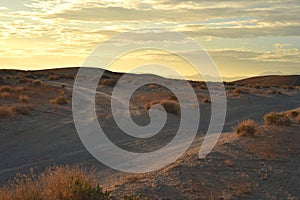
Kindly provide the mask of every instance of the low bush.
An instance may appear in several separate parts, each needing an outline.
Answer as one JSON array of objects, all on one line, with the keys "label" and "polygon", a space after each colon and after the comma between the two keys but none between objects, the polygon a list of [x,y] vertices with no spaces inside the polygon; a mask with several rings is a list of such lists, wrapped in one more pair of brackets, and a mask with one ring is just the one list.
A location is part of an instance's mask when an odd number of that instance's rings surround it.
[{"label": "low bush", "polygon": [[8,92],[1,92],[0,94],[1,98],[6,99],[10,97],[10,93]]},{"label": "low bush", "polygon": [[300,114],[299,114],[296,119],[296,120],[300,125]]},{"label": "low bush", "polygon": [[19,95],[19,101],[22,103],[28,103],[29,99],[30,99],[29,96],[25,95]]},{"label": "low bush", "polygon": [[60,76],[58,75],[49,75],[48,78],[50,80],[59,80],[60,78]]},{"label": "low bush", "polygon": [[27,115],[29,114],[29,110],[30,110],[29,106],[24,104],[16,104],[12,106],[12,109],[16,114]]},{"label": "low bush", "polygon": [[277,91],[273,89],[269,89],[267,92],[267,94],[277,94]]},{"label": "low bush", "polygon": [[43,81],[39,80],[35,80],[32,82],[34,86],[39,86],[43,85]]},{"label": "low bush", "polygon": [[202,103],[211,103],[211,99],[209,98],[204,98],[202,101]]},{"label": "low bush", "polygon": [[180,104],[178,102],[169,100],[162,100],[158,101],[155,101],[149,102],[146,104],[145,104],[144,108],[145,110],[149,110],[150,108],[156,104],[158,104],[162,106],[163,106],[166,111],[167,112],[175,115],[180,116]]},{"label": "low bush", "polygon": [[0,107],[0,118],[3,119],[9,118],[12,117],[14,112],[13,113],[12,107],[5,105],[1,106]]},{"label": "low bush", "polygon": [[100,80],[99,84],[103,86],[111,86],[111,87],[115,86],[117,82],[115,80],[111,79],[107,79],[103,80]]},{"label": "low bush", "polygon": [[0,190],[0,199],[11,200],[56,200],[105,200],[109,199],[110,193],[106,191],[103,191],[94,175],[93,171],[89,173],[87,170],[77,167],[70,167],[54,167],[46,169],[46,171],[37,175],[34,174],[32,169],[29,175],[18,176],[12,181],[3,186]]},{"label": "low bush", "polygon": [[178,101],[177,97],[173,94],[169,96],[168,99],[168,100],[173,101],[179,102]]},{"label": "low bush", "polygon": [[254,121],[249,119],[250,120],[246,120],[241,122],[235,127],[234,128],[235,134],[236,132],[239,136],[244,137],[251,137],[255,135],[256,131],[258,126],[257,125]]},{"label": "low bush", "polygon": [[12,92],[13,91],[13,87],[6,85],[2,86],[0,86],[0,92]]},{"label": "low bush", "polygon": [[286,115],[278,113],[272,112],[267,114],[264,117],[265,124],[268,125],[285,126],[289,126],[291,125],[291,121],[290,120]]},{"label": "low bush", "polygon": [[63,105],[68,103],[68,101],[66,97],[64,96],[60,96],[58,97],[49,101],[53,104]]},{"label": "low bush", "polygon": [[245,89],[237,88],[233,90],[233,94],[235,95],[246,94],[248,93]]}]

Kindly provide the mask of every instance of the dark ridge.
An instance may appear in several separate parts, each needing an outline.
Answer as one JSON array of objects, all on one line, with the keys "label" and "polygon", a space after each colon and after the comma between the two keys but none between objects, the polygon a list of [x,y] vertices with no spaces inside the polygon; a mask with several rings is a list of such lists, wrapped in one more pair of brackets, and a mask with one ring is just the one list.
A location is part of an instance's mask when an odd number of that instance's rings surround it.
[{"label": "dark ridge", "polygon": [[260,84],[269,86],[278,85],[276,86],[285,85],[290,85],[299,86],[300,84],[300,75],[271,75],[269,76],[263,76],[253,77],[241,80],[235,81],[233,83],[242,85],[249,84]]}]

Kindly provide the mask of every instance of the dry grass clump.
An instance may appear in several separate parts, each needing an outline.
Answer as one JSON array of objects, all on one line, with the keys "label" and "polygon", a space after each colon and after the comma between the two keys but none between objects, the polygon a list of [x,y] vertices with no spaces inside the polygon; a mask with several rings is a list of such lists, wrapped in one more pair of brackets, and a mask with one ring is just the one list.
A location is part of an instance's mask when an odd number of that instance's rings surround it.
[{"label": "dry grass clump", "polygon": [[2,86],[0,86],[0,92],[12,92],[13,91],[13,87],[6,85]]},{"label": "dry grass clump", "polygon": [[267,94],[277,94],[277,91],[273,89],[269,89],[267,92]]},{"label": "dry grass clump", "polygon": [[233,90],[233,94],[235,95],[246,94],[248,93],[245,89],[237,88]]},{"label": "dry grass clump", "polygon": [[64,105],[68,103],[68,101],[66,97],[64,96],[60,96],[56,98],[49,101],[53,104]]},{"label": "dry grass clump", "polygon": [[18,86],[14,88],[16,92],[20,92],[24,91],[24,87],[22,86]]},{"label": "dry grass clump", "polygon": [[201,84],[199,87],[199,89],[203,90],[207,90],[208,88],[206,84]]},{"label": "dry grass clump", "polygon": [[300,114],[296,117],[296,121],[300,124]]},{"label": "dry grass clump", "polygon": [[296,118],[300,113],[298,111],[294,110],[290,111],[284,113],[289,117]]},{"label": "dry grass clump", "polygon": [[1,98],[6,99],[10,97],[10,93],[8,92],[1,92],[0,94]]},{"label": "dry grass clump", "polygon": [[166,111],[167,112],[175,115],[180,116],[180,104],[178,102],[169,100],[161,100],[159,101],[155,101],[149,102],[146,104],[145,104],[144,108],[145,110],[149,110],[150,108],[156,104],[158,104],[162,106],[163,106]]},{"label": "dry grass clump", "polygon": [[291,121],[290,120],[286,115],[278,113],[272,112],[267,114],[264,117],[265,124],[268,125],[285,126],[289,126],[291,125]]},{"label": "dry grass clump", "polygon": [[28,103],[29,99],[30,99],[29,96],[25,95],[19,95],[19,101],[22,103]]},{"label": "dry grass clump", "polygon": [[59,80],[60,78],[60,76],[56,75],[49,75],[48,78],[50,80]]},{"label": "dry grass clump", "polygon": [[43,81],[39,80],[35,80],[32,82],[34,86],[39,86],[43,85]]},{"label": "dry grass clump", "polygon": [[202,103],[211,103],[211,99],[209,98],[204,98],[202,101]]},{"label": "dry grass clump", "polygon": [[11,106],[9,106],[3,105],[5,106],[0,106],[0,118],[3,119],[9,118],[13,116],[14,113]]},{"label": "dry grass clump", "polygon": [[283,86],[283,89],[286,90],[294,90],[296,88],[294,86],[290,85],[287,85]]},{"label": "dry grass clump", "polygon": [[110,86],[114,87],[115,86],[117,82],[115,80],[111,79],[107,79],[103,80],[100,80],[99,84],[103,86]]},{"label": "dry grass clump", "polygon": [[29,114],[30,106],[23,104],[16,104],[14,105],[8,105],[0,106],[0,118],[5,119],[9,118],[13,116],[15,115],[13,114],[27,115]]},{"label": "dry grass clump", "polygon": [[28,115],[29,113],[30,107],[28,105],[22,104],[16,104],[12,106],[12,109],[14,113],[24,115]]},{"label": "dry grass clump", "polygon": [[256,123],[255,122],[255,121],[248,119],[250,120],[246,120],[241,122],[235,127],[234,128],[235,133],[236,133],[241,137],[251,137],[255,135],[257,128],[258,127]]},{"label": "dry grass clump", "polygon": [[70,167],[54,167],[46,169],[46,171],[37,175],[34,174],[33,170],[29,170],[32,172],[28,175],[18,176],[12,181],[3,186],[0,190],[0,199],[11,200],[71,200],[104,200],[109,199],[110,193],[102,190],[96,178],[93,174],[94,171],[90,172],[84,169],[77,167]]},{"label": "dry grass clump", "polygon": [[179,102],[178,101],[177,97],[173,94],[171,94],[168,98],[168,100],[173,101]]}]

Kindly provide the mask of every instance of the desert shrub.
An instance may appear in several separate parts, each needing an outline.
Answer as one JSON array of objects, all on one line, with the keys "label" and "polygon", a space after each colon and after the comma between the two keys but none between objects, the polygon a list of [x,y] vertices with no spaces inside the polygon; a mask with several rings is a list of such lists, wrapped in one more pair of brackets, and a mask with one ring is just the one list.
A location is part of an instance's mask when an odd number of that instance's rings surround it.
[{"label": "desert shrub", "polygon": [[13,87],[6,85],[2,86],[0,86],[0,92],[12,92],[13,91]]},{"label": "desert shrub", "polygon": [[299,114],[299,112],[295,110],[290,111],[284,113],[289,117],[296,118]]},{"label": "desert shrub", "polygon": [[203,90],[207,90],[208,89],[206,84],[201,84],[199,87],[199,89]]},{"label": "desert shrub", "polygon": [[30,99],[29,96],[25,95],[19,95],[19,101],[22,103],[28,103],[29,99]]},{"label": "desert shrub", "polygon": [[16,114],[27,115],[29,114],[29,106],[24,104],[16,104],[12,106],[13,113],[14,111]]},{"label": "desert shrub", "polygon": [[168,100],[173,101],[179,102],[178,101],[177,97],[173,94],[171,94],[168,98]]},{"label": "desert shrub", "polygon": [[139,195],[126,195],[122,198],[125,200],[148,200],[148,198],[146,198],[142,197],[139,193]]},{"label": "desert shrub", "polygon": [[18,80],[17,83],[29,83],[33,81],[31,80],[26,78],[22,78]]},{"label": "desert shrub", "polygon": [[68,101],[66,97],[64,96],[60,96],[56,98],[51,100],[50,102],[53,104],[63,105],[68,103]]},{"label": "desert shrub", "polygon": [[277,91],[273,89],[269,89],[267,92],[267,94],[276,94],[277,92]]},{"label": "desert shrub", "polygon": [[34,74],[30,72],[28,72],[24,74],[21,76],[24,78],[34,78]]},{"label": "desert shrub", "polygon": [[247,91],[245,89],[237,88],[233,90],[233,93],[234,95],[247,94]]},{"label": "desert shrub", "polygon": [[10,97],[10,93],[8,92],[1,92],[0,94],[1,98],[2,98],[6,99]]},{"label": "desert shrub", "polygon": [[100,80],[99,84],[103,86],[112,86],[112,87],[116,85],[117,82],[115,80],[111,79],[107,79],[103,80]]},{"label": "desert shrub", "polygon": [[60,75],[60,78],[71,79],[71,80],[75,79],[75,76],[72,74],[64,74]]},{"label": "desert shrub", "polygon": [[50,80],[59,80],[60,78],[60,76],[58,75],[49,75],[48,78]]},{"label": "desert shrub", "polygon": [[67,86],[65,84],[61,84],[61,88],[65,88]]},{"label": "desert shrub", "polygon": [[254,136],[257,129],[257,125],[254,121],[249,119],[250,120],[246,120],[241,122],[235,127],[234,128],[235,134],[236,132],[239,136],[244,137],[249,137]]},{"label": "desert shrub", "polygon": [[300,124],[300,114],[296,117],[296,121]]},{"label": "desert shrub", "polygon": [[202,101],[202,103],[211,103],[211,99],[209,98],[204,98]]},{"label": "desert shrub", "polygon": [[283,89],[286,90],[294,90],[296,88],[294,86],[290,85],[287,85],[283,86]]},{"label": "desert shrub", "polygon": [[9,118],[13,116],[13,112],[12,107],[5,105],[1,106],[0,107],[0,118],[3,119]]},{"label": "desert shrub", "polygon": [[70,200],[68,199],[77,200],[105,200],[109,199],[110,193],[102,190],[98,183],[98,180],[93,176],[93,172],[88,173],[87,170],[77,167],[70,167],[54,167],[46,169],[46,171],[37,175],[34,174],[33,170],[29,170],[32,172],[28,175],[18,176],[12,181],[3,186],[0,190],[0,199],[11,200],[50,200]]},{"label": "desert shrub", "polygon": [[34,86],[39,86],[43,85],[43,81],[39,80],[35,80],[32,82]]},{"label": "desert shrub", "polygon": [[16,90],[14,91],[21,92],[25,89],[24,88],[23,86],[18,86],[14,88]]},{"label": "desert shrub", "polygon": [[149,110],[150,108],[156,104],[158,104],[164,107],[165,111],[178,116],[180,115],[180,107],[179,103],[175,101],[165,100],[161,100],[159,101],[155,101],[149,102],[146,104],[145,104],[144,108],[145,110]]},{"label": "desert shrub", "polygon": [[289,126],[291,125],[291,121],[290,120],[286,115],[273,112],[272,112],[270,113],[269,113],[264,116],[264,120],[266,125],[270,125],[285,126]]}]

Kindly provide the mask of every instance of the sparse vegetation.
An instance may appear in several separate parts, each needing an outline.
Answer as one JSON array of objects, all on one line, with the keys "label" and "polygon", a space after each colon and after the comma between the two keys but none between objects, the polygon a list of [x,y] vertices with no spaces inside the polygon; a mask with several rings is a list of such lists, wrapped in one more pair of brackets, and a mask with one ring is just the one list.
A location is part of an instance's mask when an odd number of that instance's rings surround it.
[{"label": "sparse vegetation", "polygon": [[32,82],[34,86],[39,86],[43,85],[43,81],[39,80],[35,80]]},{"label": "sparse vegetation", "polygon": [[291,121],[290,120],[286,115],[278,113],[272,112],[267,114],[264,117],[265,124],[268,125],[285,126],[289,126],[291,125]]},{"label": "sparse vegetation", "polygon": [[29,96],[25,95],[19,95],[19,101],[22,103],[28,103],[29,99],[30,99]]},{"label": "sparse vegetation", "polygon": [[64,96],[60,96],[58,97],[49,101],[53,104],[63,105],[68,103],[68,101],[66,97]]},{"label": "sparse vegetation", "polygon": [[20,92],[21,92],[25,89],[24,88],[23,86],[17,86],[16,88],[15,86],[15,91]]},{"label": "sparse vegetation", "polygon": [[126,200],[148,200],[148,198],[145,198],[140,195],[125,195],[123,199]]},{"label": "sparse vegetation", "polygon": [[277,91],[273,89],[269,89],[267,92],[267,94],[277,94]]},{"label": "sparse vegetation", "polygon": [[296,119],[296,120],[300,125],[300,114],[299,114]]},{"label": "sparse vegetation", "polygon": [[29,175],[18,176],[12,181],[5,185],[0,189],[0,199],[11,200],[46,200],[50,199],[55,200],[104,200],[109,199],[110,193],[102,189],[98,183],[98,181],[94,175],[93,171],[89,172],[86,170],[79,167],[70,167],[54,167],[46,169],[46,171],[38,175],[35,175],[32,169]]},{"label": "sparse vegetation", "polygon": [[178,102],[169,100],[161,100],[159,101],[154,101],[147,103],[144,107],[145,110],[149,110],[150,108],[156,104],[158,104],[162,106],[163,106],[167,113],[168,112],[174,114],[178,116],[180,115],[180,106]]},{"label": "sparse vegetation", "polygon": [[50,80],[59,80],[60,78],[60,76],[56,75],[49,75],[48,78]]},{"label": "sparse vegetation", "polygon": [[0,86],[0,92],[12,92],[13,91],[13,87],[6,85],[2,86]]},{"label": "sparse vegetation", "polygon": [[233,94],[235,95],[246,94],[248,93],[245,89],[237,88],[233,90]]},{"label": "sparse vegetation", "polygon": [[10,93],[8,92],[1,92],[0,94],[1,98],[6,99],[10,97]]},{"label": "sparse vegetation", "polygon": [[0,118],[5,119],[5,118],[9,118],[13,116],[15,115],[13,114],[28,115],[29,113],[30,107],[28,105],[22,104],[16,104],[14,105],[6,105],[0,106]]},{"label": "sparse vegetation", "polygon": [[234,129],[235,133],[237,133],[239,136],[244,137],[251,137],[255,135],[257,128],[258,127],[256,123],[255,122],[255,121],[248,119],[250,120],[246,120],[239,123]]},{"label": "sparse vegetation", "polygon": [[12,109],[16,114],[27,115],[29,114],[29,106],[24,104],[16,104],[12,106]]},{"label": "sparse vegetation", "polygon": [[0,118],[2,119],[9,118],[13,116],[13,112],[12,107],[4,105],[5,106],[0,106]]},{"label": "sparse vegetation", "polygon": [[211,99],[209,98],[204,98],[202,101],[202,103],[211,103]]},{"label": "sparse vegetation", "polygon": [[117,82],[115,80],[111,79],[107,79],[103,80],[100,80],[99,84],[103,86],[112,86],[112,87],[116,85]]},{"label": "sparse vegetation", "polygon": [[173,101],[179,102],[178,101],[177,97],[173,94],[169,96],[168,99],[168,100]]}]

